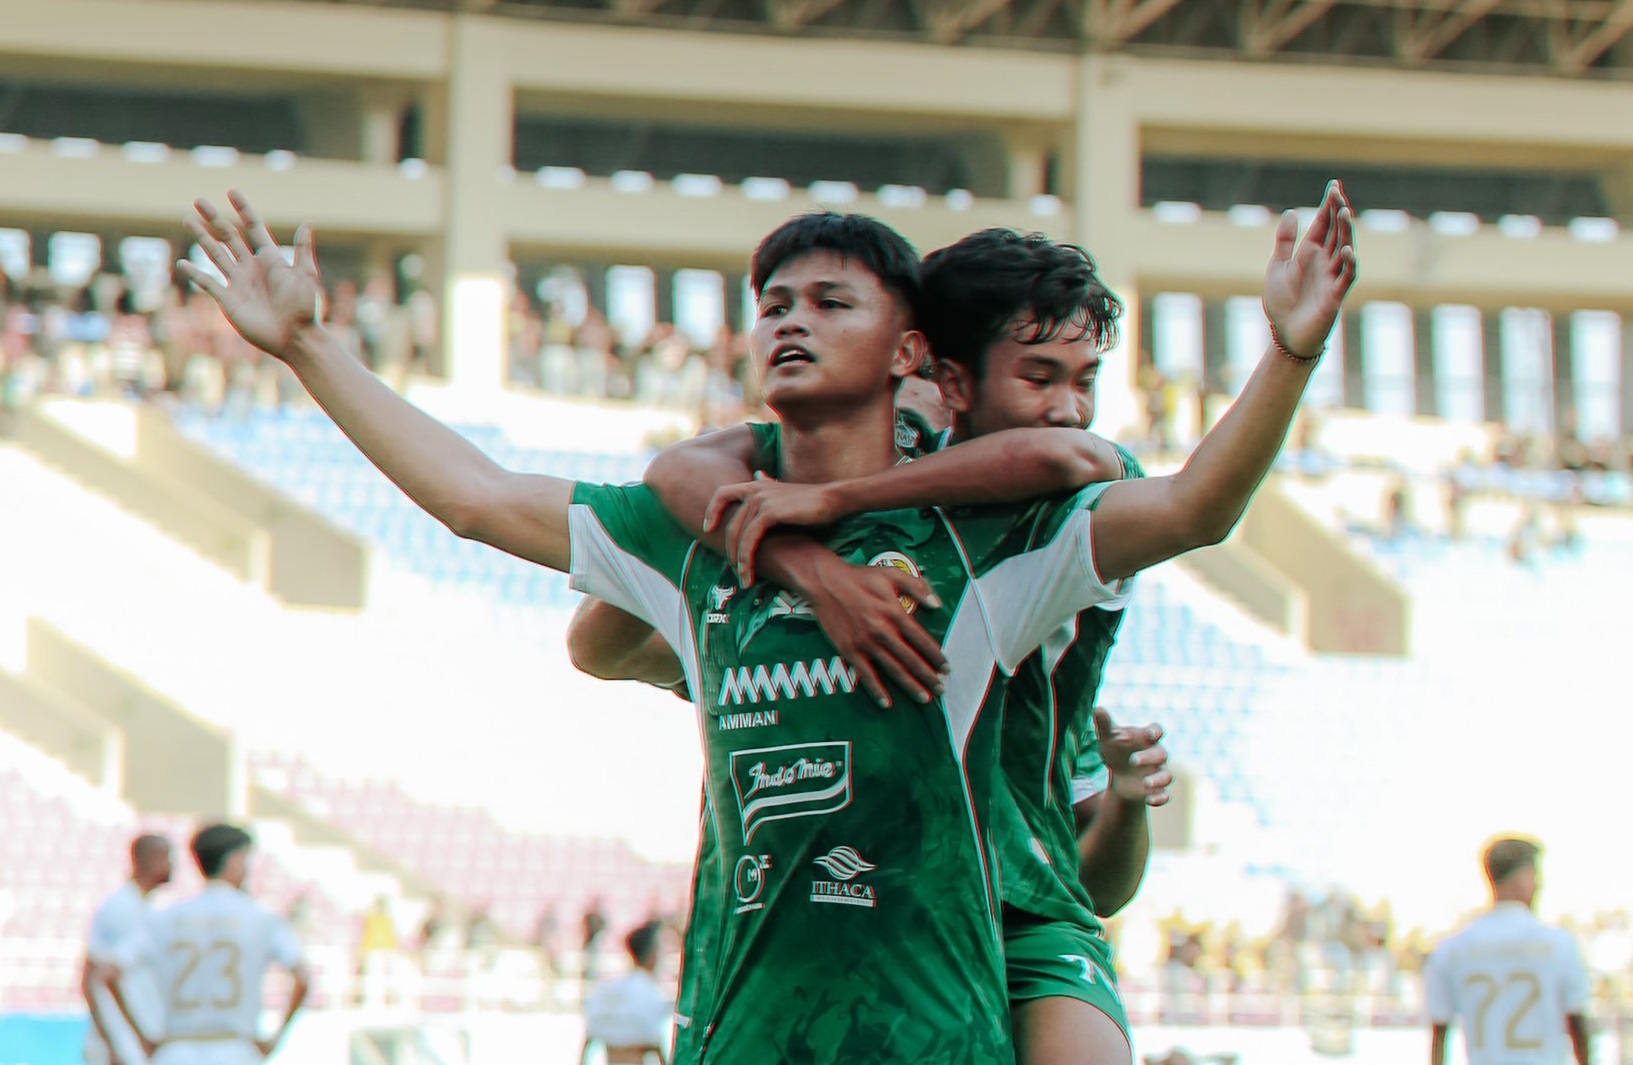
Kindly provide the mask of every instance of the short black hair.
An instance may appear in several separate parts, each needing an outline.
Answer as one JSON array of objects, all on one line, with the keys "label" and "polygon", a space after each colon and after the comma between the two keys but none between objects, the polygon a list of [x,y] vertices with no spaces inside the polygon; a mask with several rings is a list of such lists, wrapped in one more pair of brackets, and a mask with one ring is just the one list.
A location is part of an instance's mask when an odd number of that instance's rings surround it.
[{"label": "short black hair", "polygon": [[1487,877],[1494,886],[1500,884],[1521,870],[1535,868],[1541,853],[1541,846],[1533,840],[1515,837],[1497,839],[1487,848],[1483,857],[1483,864]]},{"label": "short black hair", "polygon": [[989,227],[930,254],[922,265],[918,325],[928,338],[934,359],[958,362],[980,378],[989,348],[1008,335],[1025,344],[1043,344],[1063,338],[1091,340],[1103,351],[1116,343],[1123,304],[1104,284],[1089,253],[1079,246],[1052,241],[1044,234]]},{"label": "short black hair", "polygon": [[238,851],[249,848],[253,841],[249,833],[235,826],[224,824],[212,824],[199,830],[192,839],[190,849],[201,874],[207,879],[219,876],[231,855]]},{"label": "short black hair", "polygon": [[662,922],[657,920],[649,920],[630,932],[625,939],[625,945],[632,959],[638,963],[644,964],[655,958],[663,926]]},{"label": "short black hair", "polygon": [[833,251],[845,260],[858,262],[877,277],[883,286],[901,298],[911,311],[916,305],[920,289],[919,255],[913,246],[893,228],[869,216],[829,211],[816,211],[792,217],[766,236],[757,247],[751,260],[750,284],[756,300],[776,270],[789,261],[815,251]]}]

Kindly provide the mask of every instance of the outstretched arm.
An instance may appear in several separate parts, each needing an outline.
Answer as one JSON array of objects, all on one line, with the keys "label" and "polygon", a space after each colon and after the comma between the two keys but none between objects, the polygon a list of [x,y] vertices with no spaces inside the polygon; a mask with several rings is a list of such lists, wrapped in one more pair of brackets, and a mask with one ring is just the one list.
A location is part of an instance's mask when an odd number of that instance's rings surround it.
[{"label": "outstretched arm", "polygon": [[779,535],[772,531],[781,525],[822,526],[857,513],[906,508],[1010,503],[1071,492],[1097,482],[1116,480],[1124,475],[1121,455],[1109,441],[1074,428],[1027,428],[995,432],[865,477],[822,485],[797,485],[759,478],[751,482],[729,484],[710,499],[704,525],[708,531],[726,527],[726,548],[736,563],[752,577],[756,560]]},{"label": "outstretched arm", "polygon": [[296,235],[294,265],[288,264],[264,222],[242,195],[231,193],[236,218],[200,199],[186,223],[226,280],[219,282],[185,259],[177,265],[181,273],[214,297],[233,326],[248,342],[288,364],[318,404],[376,467],[421,507],[461,537],[478,540],[519,557],[563,572],[570,566],[568,513],[573,484],[566,479],[513,473],[499,466],[463,437],[402,398],[346,352],[339,342],[316,322],[316,309],[321,293],[311,226],[302,226]]},{"label": "outstretched arm", "polygon": [[1267,271],[1263,301],[1274,339],[1242,393],[1219,424],[1204,438],[1183,469],[1170,476],[1123,482],[1107,489],[1096,512],[1094,538],[1095,565],[1102,580],[1115,581],[1189,550],[1221,542],[1235,526],[1280,451],[1307,384],[1356,275],[1353,215],[1337,181],[1331,183],[1303,242],[1297,242],[1297,217],[1287,211],[1278,227],[1274,252]]}]

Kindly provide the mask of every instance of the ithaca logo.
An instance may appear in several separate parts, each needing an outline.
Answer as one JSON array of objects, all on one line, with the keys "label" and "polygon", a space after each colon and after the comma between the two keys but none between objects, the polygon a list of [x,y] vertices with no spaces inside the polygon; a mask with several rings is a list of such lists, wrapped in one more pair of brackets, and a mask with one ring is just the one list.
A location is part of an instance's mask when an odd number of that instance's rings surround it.
[{"label": "ithaca logo", "polygon": [[768,822],[790,818],[822,815],[843,809],[851,800],[850,743],[844,740],[735,751],[730,754],[731,772],[741,817],[744,842],[748,843],[759,827]]},{"label": "ithaca logo", "polygon": [[809,663],[797,662],[791,667],[784,662],[769,666],[742,666],[725,670],[722,676],[718,705],[741,705],[745,703],[775,702],[781,699],[812,698],[819,693],[830,696],[837,692],[852,693],[856,686],[856,674],[838,655],[828,660],[815,660]]},{"label": "ithaca logo", "polygon": [[767,872],[772,868],[770,855],[758,855],[746,854],[739,859],[734,872],[734,887],[737,903],[734,913],[740,914],[760,909],[765,905],[760,900],[765,888]]},{"label": "ithaca logo", "polygon": [[837,846],[826,855],[815,859],[814,863],[829,874],[831,880],[816,880],[812,882],[810,900],[816,903],[849,905],[873,908],[878,904],[872,885],[855,882],[861,874],[875,870],[877,866],[863,858],[855,849],[848,846]]},{"label": "ithaca logo", "polygon": [[730,619],[724,612],[727,606],[738,590],[723,583],[710,588],[709,608],[705,618],[705,624],[724,624]]}]

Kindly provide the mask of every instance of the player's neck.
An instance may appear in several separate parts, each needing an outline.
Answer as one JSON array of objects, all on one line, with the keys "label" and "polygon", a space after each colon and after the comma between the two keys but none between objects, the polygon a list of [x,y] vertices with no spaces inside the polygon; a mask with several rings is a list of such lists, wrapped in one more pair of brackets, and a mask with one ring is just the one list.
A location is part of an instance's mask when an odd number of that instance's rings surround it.
[{"label": "player's neck", "polygon": [[818,484],[870,475],[895,465],[900,459],[894,440],[894,407],[890,402],[863,405],[847,411],[824,410],[819,417],[813,412],[785,412],[782,416],[782,442],[781,471],[783,480],[795,483]]}]

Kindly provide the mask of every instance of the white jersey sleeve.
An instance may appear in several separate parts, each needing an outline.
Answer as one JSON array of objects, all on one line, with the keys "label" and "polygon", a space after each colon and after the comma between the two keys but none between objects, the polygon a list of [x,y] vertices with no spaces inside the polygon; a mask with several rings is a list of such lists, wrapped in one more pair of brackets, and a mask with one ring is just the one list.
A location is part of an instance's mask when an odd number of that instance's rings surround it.
[{"label": "white jersey sleeve", "polygon": [[1007,676],[1053,632],[1083,610],[1104,604],[1125,604],[1133,588],[1132,578],[1109,584],[1101,578],[1094,564],[1093,533],[1094,505],[1107,484],[1090,486],[1060,506],[1065,512],[1052,536],[1029,550],[1006,558],[979,575],[974,582],[993,631],[1000,667]]}]

